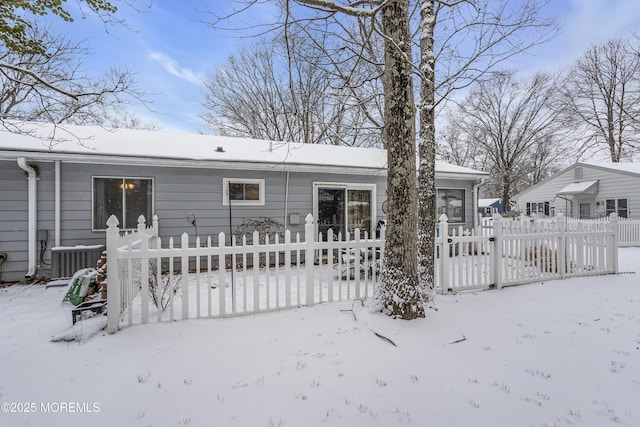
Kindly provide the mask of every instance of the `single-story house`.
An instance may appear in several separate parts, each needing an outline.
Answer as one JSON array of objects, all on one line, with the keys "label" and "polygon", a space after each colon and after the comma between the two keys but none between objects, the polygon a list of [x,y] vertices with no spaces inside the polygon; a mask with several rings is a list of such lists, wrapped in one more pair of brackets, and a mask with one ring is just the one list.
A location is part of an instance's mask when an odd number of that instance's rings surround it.
[{"label": "single-story house", "polygon": [[640,164],[634,163],[607,163],[579,162],[527,189],[514,196],[513,199],[521,212],[527,215],[535,214],[543,216],[553,216],[558,213],[562,213],[569,217],[586,219],[605,217],[615,212],[621,217],[629,218],[640,217]]},{"label": "single-story house", "polygon": [[[0,281],[17,281],[23,278],[48,276],[51,248],[105,244],[106,220],[114,213],[125,230],[135,228],[140,214],[150,220],[154,214],[159,217],[159,236],[165,240],[188,232],[194,242],[196,230],[199,236],[217,236],[219,232],[235,232],[250,220],[268,218],[295,233],[304,233],[304,217],[311,212],[316,220],[316,232],[325,232],[329,227],[344,233],[360,228],[374,235],[378,223],[385,218],[387,154],[385,150],[269,141],[206,135],[65,125],[57,128],[47,125],[28,124],[32,134],[0,133],[0,253],[7,254],[0,269]],[[439,211],[447,213],[452,223],[472,227],[476,220],[478,187],[487,173],[438,162],[436,169]]]},{"label": "single-story house", "polygon": [[495,213],[500,213],[501,215],[503,211],[502,202],[502,198],[483,198],[478,200],[478,211],[481,216],[491,216]]}]

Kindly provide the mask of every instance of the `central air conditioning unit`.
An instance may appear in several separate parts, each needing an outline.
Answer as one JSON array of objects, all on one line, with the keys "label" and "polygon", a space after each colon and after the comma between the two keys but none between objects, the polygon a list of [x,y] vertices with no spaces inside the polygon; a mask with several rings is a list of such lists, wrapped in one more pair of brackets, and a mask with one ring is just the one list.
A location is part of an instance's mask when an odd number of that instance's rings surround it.
[{"label": "central air conditioning unit", "polygon": [[104,250],[104,245],[99,245],[87,246],[80,245],[71,247],[55,247],[51,249],[51,263],[52,267],[51,278],[53,279],[68,278],[72,277],[75,272],[81,269],[91,267],[95,267],[98,260]]}]

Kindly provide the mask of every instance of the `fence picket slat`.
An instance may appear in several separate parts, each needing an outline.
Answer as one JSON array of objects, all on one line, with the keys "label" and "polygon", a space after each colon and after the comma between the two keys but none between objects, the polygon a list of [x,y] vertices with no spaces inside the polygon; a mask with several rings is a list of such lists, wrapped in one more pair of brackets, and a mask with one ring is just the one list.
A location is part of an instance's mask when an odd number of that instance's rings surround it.
[{"label": "fence picket slat", "polygon": [[225,233],[221,231],[218,236],[218,288],[219,316],[223,316],[226,315],[226,270]]},{"label": "fence picket slat", "polygon": [[[181,257],[181,267],[182,281],[181,285],[182,307],[182,319],[189,319],[189,290],[188,281],[189,265],[188,260],[189,258],[185,251],[182,251],[183,255]],[[189,245],[189,238],[186,232],[181,235],[181,249],[188,249]]]}]

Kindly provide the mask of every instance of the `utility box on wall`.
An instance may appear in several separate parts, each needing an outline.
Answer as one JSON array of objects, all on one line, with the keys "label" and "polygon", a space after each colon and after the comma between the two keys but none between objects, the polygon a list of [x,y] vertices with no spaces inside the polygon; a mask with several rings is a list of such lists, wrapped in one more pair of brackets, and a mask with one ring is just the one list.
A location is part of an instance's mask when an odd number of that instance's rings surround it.
[{"label": "utility box on wall", "polygon": [[289,216],[289,224],[292,225],[298,225],[301,223],[300,214],[298,213],[290,213]]}]

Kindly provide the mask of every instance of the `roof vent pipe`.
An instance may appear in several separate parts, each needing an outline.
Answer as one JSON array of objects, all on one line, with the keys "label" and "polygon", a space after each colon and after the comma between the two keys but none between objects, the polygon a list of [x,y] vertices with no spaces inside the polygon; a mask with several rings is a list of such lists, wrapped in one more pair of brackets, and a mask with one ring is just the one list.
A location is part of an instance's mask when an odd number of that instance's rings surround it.
[{"label": "roof vent pipe", "polygon": [[28,178],[28,270],[24,277],[29,280],[35,276],[37,269],[37,250],[36,246],[37,218],[37,172],[32,166],[28,165],[24,157],[19,157],[17,160],[18,166],[27,173]]}]

